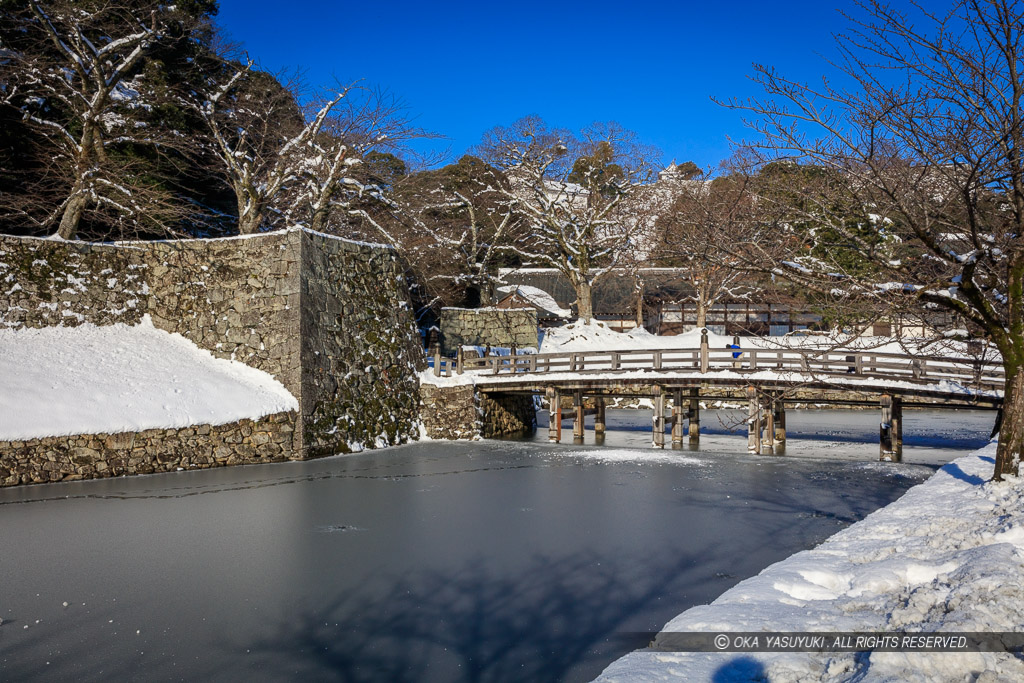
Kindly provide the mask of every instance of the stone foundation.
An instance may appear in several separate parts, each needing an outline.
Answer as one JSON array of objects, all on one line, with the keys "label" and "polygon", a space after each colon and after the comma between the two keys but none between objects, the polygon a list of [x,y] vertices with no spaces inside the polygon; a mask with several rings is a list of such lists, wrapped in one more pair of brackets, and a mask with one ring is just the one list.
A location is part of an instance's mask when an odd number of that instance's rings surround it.
[{"label": "stone foundation", "polygon": [[434,439],[459,439],[488,438],[531,431],[537,426],[533,397],[529,395],[495,394],[491,395],[477,394],[472,385],[450,386],[438,386],[425,384],[420,387],[420,415],[426,435]]},{"label": "stone foundation", "polygon": [[490,395],[485,394],[480,397],[480,405],[483,413],[482,428],[482,436],[486,438],[497,436],[530,432],[536,428],[536,413],[533,395],[494,394]]},{"label": "stone foundation", "polygon": [[286,461],[293,450],[292,441],[294,436],[297,416],[295,412],[286,412],[251,420],[247,419],[222,425],[201,425],[176,429],[152,429],[139,432],[51,437],[19,441],[0,441],[0,486],[65,481],[235,465]]},{"label": "stone foundation", "polygon": [[470,439],[479,437],[481,432],[481,420],[473,385],[446,387],[425,384],[420,386],[420,416],[426,436],[433,439]]}]

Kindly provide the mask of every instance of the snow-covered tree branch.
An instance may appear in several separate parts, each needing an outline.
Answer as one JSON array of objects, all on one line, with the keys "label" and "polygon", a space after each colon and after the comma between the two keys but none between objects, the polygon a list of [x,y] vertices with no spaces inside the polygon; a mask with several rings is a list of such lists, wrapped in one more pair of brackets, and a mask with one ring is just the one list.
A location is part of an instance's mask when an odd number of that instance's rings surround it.
[{"label": "snow-covered tree branch", "polygon": [[[817,291],[838,291],[849,301],[869,302],[881,311],[925,305],[955,312],[1000,349],[1006,374],[1006,395],[994,478],[1018,472],[1024,447],[1024,181],[1024,80],[1024,7],[1006,0],[959,0],[949,14],[932,14],[918,6],[908,13],[873,0],[859,3],[868,19],[853,22],[851,31],[837,40],[843,57],[838,66],[853,87],[813,86],[787,79],[769,67],[758,67],[757,76],[766,93],[764,100],[726,104],[754,113],[750,124],[761,137],[751,148],[763,182],[757,193],[762,222],[777,226],[777,242],[793,245],[788,258],[760,265]],[[755,244],[740,251],[757,255]]]},{"label": "snow-covered tree branch", "polygon": [[110,2],[94,7],[68,1],[30,2],[9,16],[11,31],[4,36],[7,57],[2,64],[6,103],[20,109],[23,120],[44,142],[37,157],[40,179],[19,197],[4,196],[4,208],[45,229],[55,226],[58,237],[74,238],[84,217],[92,211],[100,223],[154,228],[182,211],[154,174],[154,160],[182,142],[171,137],[152,110],[160,103],[150,74],[143,67],[146,56],[171,35],[185,35],[193,18],[157,2]]},{"label": "snow-covered tree branch", "polygon": [[557,268],[576,289],[578,314],[585,322],[593,318],[592,289],[596,282],[622,262],[624,255],[646,223],[645,214],[627,200],[649,175],[652,150],[638,143],[635,134],[615,124],[595,124],[577,137],[563,131],[550,129],[538,117],[525,117],[507,128],[499,127],[487,132],[477,150],[483,158],[506,171],[512,187],[498,190],[522,217],[527,227],[521,239],[506,248],[527,263]]}]

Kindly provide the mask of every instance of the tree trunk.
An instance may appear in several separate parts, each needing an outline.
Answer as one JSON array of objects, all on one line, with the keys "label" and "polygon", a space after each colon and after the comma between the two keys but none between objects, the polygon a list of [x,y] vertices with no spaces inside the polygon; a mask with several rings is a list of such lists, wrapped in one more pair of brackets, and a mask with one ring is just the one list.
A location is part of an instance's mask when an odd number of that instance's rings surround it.
[{"label": "tree trunk", "polygon": [[76,187],[64,211],[58,228],[57,235],[63,239],[73,239],[76,235],[83,211],[86,205],[86,199],[81,193],[80,188]]},{"label": "tree trunk", "polygon": [[310,224],[310,228],[314,231],[324,233],[326,233],[327,223],[329,212],[327,209],[320,209],[313,212]]},{"label": "tree trunk", "polygon": [[494,297],[494,293],[493,282],[489,279],[483,279],[480,284],[479,287],[481,305],[490,305]]},{"label": "tree trunk", "polygon": [[263,214],[262,209],[254,202],[248,207],[245,200],[241,195],[238,201],[239,216],[238,223],[239,234],[245,235],[257,233],[261,225]]},{"label": "tree trunk", "polygon": [[697,316],[696,327],[699,329],[706,327],[707,317],[707,307],[703,301],[697,301]]},{"label": "tree trunk", "polygon": [[586,282],[578,282],[575,287],[577,296],[577,304],[578,316],[585,324],[589,324],[593,318],[592,291],[591,285]]},{"label": "tree trunk", "polygon": [[1000,425],[993,480],[1001,481],[1004,475],[1018,476],[1024,445],[1024,373],[1017,362],[1004,356],[1004,369],[1006,376],[1002,414],[1002,421]]}]

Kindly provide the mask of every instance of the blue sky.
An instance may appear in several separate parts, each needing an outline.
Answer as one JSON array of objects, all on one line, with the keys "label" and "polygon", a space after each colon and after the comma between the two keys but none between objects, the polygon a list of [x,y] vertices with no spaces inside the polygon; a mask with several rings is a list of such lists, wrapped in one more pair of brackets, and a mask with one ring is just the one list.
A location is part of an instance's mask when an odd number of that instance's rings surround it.
[{"label": "blue sky", "polygon": [[536,113],[552,125],[577,130],[592,121],[615,120],[664,150],[664,161],[690,159],[707,168],[729,155],[728,139],[748,136],[740,113],[717,106],[710,98],[749,97],[759,92],[750,79],[753,63],[767,64],[800,79],[817,79],[829,69],[824,59],[835,56],[833,34],[849,27],[838,9],[854,10],[853,3],[838,0],[781,2],[734,0],[730,2],[529,2],[320,2],[253,0],[220,0],[219,25],[268,71],[300,67],[311,87],[361,79],[403,98],[417,125],[448,137],[435,145],[449,148],[456,159],[488,129]]}]

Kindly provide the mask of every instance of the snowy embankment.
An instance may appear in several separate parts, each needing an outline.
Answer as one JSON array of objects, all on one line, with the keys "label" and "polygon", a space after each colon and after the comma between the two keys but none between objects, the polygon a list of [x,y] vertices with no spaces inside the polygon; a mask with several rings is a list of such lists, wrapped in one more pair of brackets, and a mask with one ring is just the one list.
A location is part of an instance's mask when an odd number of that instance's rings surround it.
[{"label": "snowy embankment", "polygon": [[814,549],[798,553],[730,589],[711,604],[690,609],[669,622],[652,649],[638,650],[616,661],[605,670],[598,681],[835,681],[860,680],[883,681],[1024,681],[1024,662],[1007,653],[754,653],[684,653],[656,651],[666,632],[718,633],[731,631],[784,632],[1019,632],[1024,630],[1024,603],[1021,599],[1024,576],[1024,482],[1018,479],[1001,483],[990,482],[995,444],[944,466],[934,477],[908,491],[902,498],[842,531]]},{"label": "snowy embankment", "polygon": [[140,325],[58,327],[0,331],[0,440],[24,440],[48,436],[139,431],[154,428],[178,428],[199,424],[216,425],[298,409],[297,400],[282,384],[266,373],[238,362],[216,358],[180,335],[156,329],[147,316]]},{"label": "snowy embankment", "polygon": [[[708,331],[708,344],[711,349],[724,349],[738,339],[740,348],[779,349],[797,349],[871,351],[881,353],[970,356],[969,344],[962,340],[930,337],[920,338],[909,337],[901,338],[847,335],[840,333],[761,337],[757,336],[724,336]],[[696,329],[677,335],[655,335],[640,327],[626,332],[618,332],[597,321],[587,324],[576,322],[547,330],[540,349],[540,353],[554,353],[575,351],[595,351],[661,349],[699,349],[702,330]],[[999,357],[994,347],[986,347],[984,359],[990,361]]]}]

